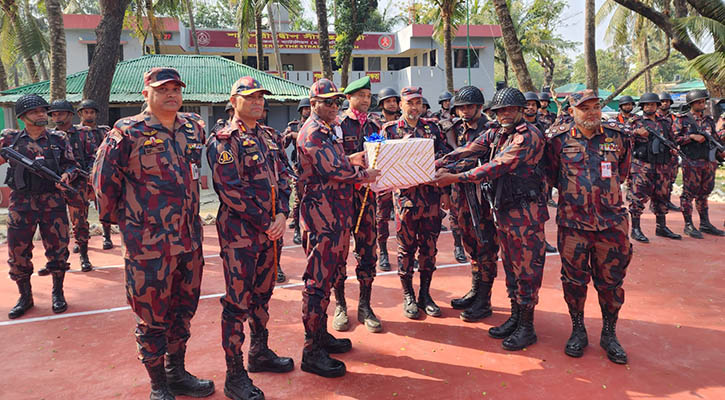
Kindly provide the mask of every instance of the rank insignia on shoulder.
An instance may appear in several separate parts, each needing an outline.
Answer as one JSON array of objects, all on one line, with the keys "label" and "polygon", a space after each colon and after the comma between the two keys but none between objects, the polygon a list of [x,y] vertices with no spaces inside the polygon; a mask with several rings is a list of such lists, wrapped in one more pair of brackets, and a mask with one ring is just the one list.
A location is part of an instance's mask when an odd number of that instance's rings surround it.
[{"label": "rank insignia on shoulder", "polygon": [[153,136],[157,134],[158,132],[157,130],[154,130],[150,131],[144,131],[142,132],[144,136]]},{"label": "rank insignia on shoulder", "polygon": [[611,143],[615,140],[613,138],[609,137],[608,136],[605,140],[606,143]]},{"label": "rank insignia on shoulder", "polygon": [[220,164],[227,164],[232,163],[234,159],[232,154],[228,151],[224,151],[219,155],[218,162]]},{"label": "rank insignia on shoulder", "polygon": [[187,128],[192,128],[193,126],[191,123],[187,122],[184,126]]}]

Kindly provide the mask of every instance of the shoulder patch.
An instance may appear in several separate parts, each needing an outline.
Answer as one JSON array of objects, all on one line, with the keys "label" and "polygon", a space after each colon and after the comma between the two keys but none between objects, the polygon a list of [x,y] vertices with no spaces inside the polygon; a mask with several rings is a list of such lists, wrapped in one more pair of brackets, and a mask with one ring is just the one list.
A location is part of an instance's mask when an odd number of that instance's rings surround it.
[{"label": "shoulder patch", "polygon": [[49,132],[51,135],[55,135],[64,138],[66,138],[66,132],[58,130],[50,130]]},{"label": "shoulder patch", "polygon": [[224,164],[228,164],[233,162],[234,158],[230,151],[225,150],[221,153],[220,154],[218,158],[218,163],[223,165]]},{"label": "shoulder patch", "polygon": [[513,140],[513,144],[517,145],[521,145],[524,141],[524,136],[519,134],[520,135],[516,135]]},{"label": "shoulder patch", "polygon": [[527,125],[529,124],[525,123],[522,123],[524,124],[520,124],[516,127],[516,131],[521,132],[523,132],[527,130],[528,129]]}]

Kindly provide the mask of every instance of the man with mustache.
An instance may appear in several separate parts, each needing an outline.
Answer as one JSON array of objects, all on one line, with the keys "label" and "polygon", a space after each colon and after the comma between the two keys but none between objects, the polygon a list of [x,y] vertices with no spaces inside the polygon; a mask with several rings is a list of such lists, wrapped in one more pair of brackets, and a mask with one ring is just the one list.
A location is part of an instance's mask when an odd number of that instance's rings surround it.
[{"label": "man with mustache", "polygon": [[199,172],[205,138],[204,123],[198,114],[178,112],[182,106],[182,88],[186,86],[174,68],[156,67],[146,72],[143,77],[144,87],[142,93],[148,106],[140,114],[119,120],[99,148],[91,177],[98,200],[100,221],[119,225],[123,237],[127,300],[136,316],[136,337],[139,356],[151,380],[151,399],[173,399],[175,395],[206,397],[214,392],[214,381],[197,378],[185,370],[185,356],[190,333],[190,321],[197,310],[204,262],[202,247],[203,230],[199,214],[200,200]]},{"label": "man with mustache", "polygon": [[633,116],[632,112],[634,108],[635,104],[634,99],[630,96],[622,96],[618,101],[619,108],[619,112],[616,117],[617,121],[623,124],[627,124]]},{"label": "man with mustache", "polygon": [[581,357],[588,342],[583,313],[589,280],[593,279],[598,295],[603,321],[600,344],[612,362],[622,364],[627,363],[627,354],[619,342],[615,332],[619,311],[624,301],[623,281],[632,255],[632,247],[628,237],[628,224],[626,210],[623,204],[620,186],[626,179],[630,170],[632,138],[626,125],[615,121],[601,122],[601,101],[592,89],[570,95],[575,125],[569,126],[562,125],[549,134],[547,149],[547,179],[559,190],[559,202],[557,211],[558,247],[562,262],[562,283],[564,295],[572,321],[572,333],[565,347],[565,353],[572,357]]},{"label": "man with mustache", "polygon": [[[489,329],[489,335],[503,340],[502,347],[510,351],[521,350],[537,342],[534,326],[534,308],[538,301],[538,292],[542,282],[545,257],[545,236],[544,223],[549,217],[546,201],[542,159],[544,152],[545,139],[543,133],[523,119],[523,113],[526,103],[523,93],[514,88],[505,88],[496,92],[491,102],[491,108],[495,111],[498,124],[470,143],[453,151],[436,162],[438,184],[443,187],[453,183],[478,183],[484,181],[491,185],[488,195],[493,203],[493,210],[506,278],[506,285],[511,304],[511,317],[501,325]],[[451,173],[451,166],[460,160],[471,156],[487,158],[487,163],[462,173]]]},{"label": "man with mustache", "polygon": [[[53,285],[51,301],[53,313],[62,313],[68,309],[63,290],[64,275],[69,268],[68,259],[69,229],[65,198],[59,185],[38,176],[13,162],[8,170],[5,183],[11,188],[8,227],[8,260],[10,278],[16,282],[20,295],[18,302],[10,311],[8,317],[12,320],[23,315],[34,306],[30,278],[33,272],[32,255],[34,232],[39,229],[48,262],[45,267],[53,277]],[[41,97],[34,93],[18,98],[15,107],[16,116],[26,125],[24,130],[4,129],[0,138],[0,148],[12,148],[26,157],[52,170],[67,184],[76,176],[78,166],[73,157],[73,153],[64,132],[47,129],[49,104]],[[7,161],[0,156],[0,165]]]}]

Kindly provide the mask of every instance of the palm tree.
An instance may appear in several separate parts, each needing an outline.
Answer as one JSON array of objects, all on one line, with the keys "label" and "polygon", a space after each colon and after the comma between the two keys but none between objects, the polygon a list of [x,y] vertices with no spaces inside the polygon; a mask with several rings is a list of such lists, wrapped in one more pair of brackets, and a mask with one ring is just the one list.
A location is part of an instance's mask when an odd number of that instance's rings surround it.
[{"label": "palm tree", "polygon": [[459,22],[465,18],[466,11],[464,0],[431,0],[438,12],[434,25],[434,35],[440,43],[442,40],[443,48],[447,91],[454,92],[453,71],[452,42],[454,35],[454,30],[457,30]]},{"label": "palm tree", "polygon": [[7,18],[8,27],[11,29],[11,35],[7,39],[11,40],[22,58],[29,76],[32,82],[37,82],[39,81],[37,68],[33,59],[33,54],[36,54],[37,44],[32,40],[34,35],[30,35],[30,28],[22,21],[18,6],[15,0],[0,0],[0,9],[6,14],[2,17]]},{"label": "palm tree", "polygon": [[[273,31],[273,43],[276,48],[277,43],[276,28],[273,19],[271,10],[268,5],[272,0],[229,0],[231,5],[236,7],[236,16],[238,39],[241,55],[245,55],[249,38],[249,27],[255,25],[257,69],[264,70],[263,26],[262,21],[263,13],[266,6],[268,14],[268,21]],[[288,0],[278,0],[278,6],[284,7],[291,13],[301,12],[294,1]],[[276,69],[281,69],[281,57],[277,57],[278,50],[275,50],[275,60],[278,64]]]},{"label": "palm tree", "polygon": [[332,62],[330,52],[328,26],[326,0],[315,0],[315,6],[318,22],[319,44],[320,55],[323,73],[324,77],[331,80],[333,79]]},{"label": "palm tree", "polygon": [[64,99],[66,95],[66,45],[60,0],[45,0],[50,34],[50,49],[51,63],[50,84],[51,100]]},{"label": "palm tree", "polygon": [[0,61],[0,91],[3,91],[8,89],[7,78],[7,74],[3,63],[1,59]]},{"label": "palm tree", "polygon": [[712,96],[725,97],[725,21],[725,3],[713,1],[708,12],[708,16],[698,15],[693,15],[675,20],[675,28],[682,33],[689,33],[698,43],[709,37],[713,39],[714,47],[714,52],[700,55],[689,61],[689,67],[700,74],[710,90]]},{"label": "palm tree", "polygon": [[517,36],[516,30],[512,20],[506,0],[492,0],[503,34],[503,40],[506,51],[507,57],[510,60],[518,82],[518,87],[523,91],[535,91],[534,86],[524,59],[521,44]]},{"label": "palm tree", "polygon": [[586,87],[593,90],[598,94],[598,69],[596,55],[596,40],[594,0],[586,0],[585,5],[585,28],[584,51],[586,63]]}]

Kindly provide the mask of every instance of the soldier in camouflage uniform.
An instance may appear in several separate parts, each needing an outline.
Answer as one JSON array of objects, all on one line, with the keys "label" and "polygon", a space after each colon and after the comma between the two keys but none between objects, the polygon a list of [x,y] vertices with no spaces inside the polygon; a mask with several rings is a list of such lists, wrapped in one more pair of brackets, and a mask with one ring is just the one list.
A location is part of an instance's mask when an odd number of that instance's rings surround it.
[{"label": "soldier in camouflage uniform", "polygon": [[225,106],[224,111],[228,118],[218,118],[215,124],[210,131],[209,134],[210,137],[222,129],[229,125],[234,115],[234,109],[231,102],[228,102]]},{"label": "soldier in camouflage uniform", "polygon": [[[461,319],[468,322],[475,322],[491,315],[491,289],[497,273],[497,264],[499,245],[489,204],[483,199],[480,185],[465,183],[451,185],[451,200],[450,209],[458,209],[458,224],[462,229],[462,237],[464,246],[471,258],[472,289],[462,297],[451,301],[452,308],[465,310],[459,315]],[[453,148],[465,146],[474,141],[489,128],[489,120],[480,112],[484,102],[484,96],[479,89],[473,86],[464,86],[456,93],[453,109],[460,118],[455,119],[447,137]],[[453,164],[447,169],[451,172],[457,173],[472,169],[487,161],[476,157],[470,157]],[[478,221],[481,238],[477,234],[472,221],[471,207],[479,210]],[[446,167],[441,160],[439,167]],[[469,199],[476,203],[469,205]],[[469,191],[468,197],[465,191]]]},{"label": "soldier in camouflage uniform", "polygon": [[566,344],[565,353],[573,357],[581,357],[588,342],[583,315],[588,283],[592,278],[599,297],[603,321],[600,344],[612,362],[623,364],[627,362],[627,355],[617,339],[615,330],[619,311],[624,301],[623,281],[632,256],[632,247],[627,236],[628,222],[620,188],[630,171],[632,138],[626,125],[615,121],[601,122],[601,101],[591,89],[571,95],[575,124],[570,126],[561,126],[549,134],[549,141],[547,145],[547,179],[558,188],[560,194],[557,214],[558,236],[558,246],[562,262],[561,277],[564,295],[572,321],[572,333]]},{"label": "soldier in camouflage uniform", "polygon": [[[74,110],[72,105],[67,100],[56,100],[51,103],[49,114],[58,130],[65,132],[72,149],[75,159],[81,170],[90,173],[95,158],[96,146],[93,131],[84,126],[73,126],[72,121]],[[81,271],[86,272],[92,271],[92,265],[89,259],[88,252],[89,229],[88,218],[88,202],[92,195],[92,188],[87,178],[80,176],[75,180],[74,185],[79,193],[68,204],[68,208],[73,235],[76,244],[73,249],[73,253],[80,253]],[[46,269],[38,271],[38,275],[46,275],[50,272]]]},{"label": "soldier in camouflage uniform", "polygon": [[[714,188],[716,172],[718,161],[722,161],[725,154],[716,154],[714,149],[706,140],[705,136],[701,132],[708,132],[713,137],[717,136],[715,124],[712,117],[704,113],[709,94],[704,90],[692,90],[686,94],[686,102],[691,107],[688,113],[680,115],[673,124],[673,131],[682,151],[688,157],[682,160],[683,182],[683,190],[680,199],[680,204],[685,221],[685,234],[698,239],[703,238],[702,232],[718,236],[725,236],[725,232],[712,225],[709,220],[708,197]],[[700,230],[696,229],[692,221],[692,203],[693,197],[700,217]]]},{"label": "soldier in camouflage uniform", "polygon": [[[376,210],[377,236],[379,252],[378,265],[380,271],[390,271],[391,268],[387,248],[387,243],[389,236],[389,223],[393,210],[392,192],[376,194],[376,201],[377,205]],[[394,121],[400,118],[400,96],[396,89],[388,87],[381,90],[378,94],[378,105],[381,110],[381,125],[387,122]]]},{"label": "soldier in camouflage uniform", "polygon": [[620,124],[627,124],[634,115],[632,112],[634,108],[635,104],[634,99],[630,96],[623,96],[618,99],[619,112],[615,118]]},{"label": "soldier in camouflage uniform", "polygon": [[[376,205],[374,192],[366,190],[366,185],[355,185],[353,193],[354,223],[362,211],[362,216],[356,233],[354,224],[352,229],[353,245],[353,253],[357,262],[355,272],[360,285],[358,312],[358,322],[363,323],[369,332],[382,332],[381,322],[374,313],[370,305],[372,286],[376,273],[377,254],[376,245],[377,234],[375,216]],[[350,155],[364,151],[365,137],[381,132],[377,120],[371,117],[368,111],[371,101],[370,80],[367,76],[350,83],[344,91],[345,96],[350,103],[350,108],[339,115],[337,122],[343,131],[343,147],[346,155]],[[344,268],[333,285],[336,303],[332,326],[336,331],[346,331],[349,327],[344,287],[347,276]],[[365,202],[365,208],[361,210],[365,195],[369,196]]]},{"label": "soldier in camouflage uniform", "polygon": [[231,102],[235,113],[229,124],[210,137],[207,146],[207,158],[212,170],[213,187],[219,196],[220,204],[216,222],[226,285],[226,294],[222,298],[222,341],[227,367],[225,394],[233,399],[263,398],[262,391],[253,384],[243,366],[242,347],[244,339],[244,323],[248,318],[251,335],[248,366],[250,372],[287,372],[293,369],[292,358],[278,357],[268,346],[268,331],[266,327],[269,319],[268,305],[274,286],[277,269],[273,245],[284,235],[286,216],[289,211],[289,186],[284,171],[285,167],[278,154],[281,148],[275,138],[275,129],[257,123],[263,111],[264,94],[271,94],[250,76],[237,80],[231,89]]},{"label": "soldier in camouflage uniform", "polygon": [[[48,261],[45,267],[53,276],[52,309],[54,313],[62,313],[68,308],[63,291],[64,273],[69,269],[68,258],[68,221],[65,198],[60,186],[49,180],[40,177],[13,162],[8,170],[5,183],[11,188],[7,230],[9,274],[11,279],[16,282],[20,295],[18,302],[9,312],[8,317],[12,320],[23,315],[34,306],[30,278],[33,272],[32,255],[34,233],[38,227]],[[26,157],[50,169],[62,178],[63,182],[67,184],[75,178],[77,166],[69,143],[64,132],[47,129],[49,104],[42,98],[34,93],[18,98],[15,107],[16,116],[27,126],[22,130],[4,129],[0,138],[0,148],[12,148]],[[7,161],[0,156],[0,165]]]},{"label": "soldier in camouflage uniform", "polygon": [[655,131],[668,140],[675,142],[667,120],[656,116],[656,110],[660,103],[659,96],[653,93],[644,93],[640,98],[639,103],[643,113],[642,117],[635,115],[629,122],[634,134],[634,142],[632,153],[631,180],[627,181],[630,185],[627,192],[627,199],[630,203],[629,210],[632,221],[631,239],[646,243],[649,241],[642,231],[640,225],[640,218],[648,199],[651,199],[651,207],[656,216],[656,235],[673,239],[681,239],[680,235],[674,233],[666,226],[667,202],[669,195],[669,164],[673,163],[672,151],[653,135],[649,133],[648,129]]},{"label": "soldier in camouflage uniform", "polygon": [[523,110],[526,105],[524,95],[518,89],[504,88],[495,93],[490,106],[496,113],[499,124],[464,147],[459,148],[438,162],[438,166],[447,165],[467,157],[486,157],[489,161],[478,167],[462,173],[452,174],[446,169],[439,169],[437,181],[440,186],[446,186],[452,183],[474,183],[484,181],[491,183],[487,196],[493,201],[494,214],[506,278],[507,290],[512,303],[511,317],[500,326],[489,329],[489,334],[495,338],[503,338],[503,348],[507,350],[520,350],[536,342],[537,338],[533,324],[534,308],[538,301],[538,291],[542,282],[545,257],[545,240],[544,223],[549,218],[544,189],[542,160],[544,152],[545,138],[537,128],[523,120]]},{"label": "soldier in camouflage uniform", "polygon": [[[303,98],[298,105],[297,110],[300,114],[300,118],[289,122],[287,127],[283,133],[283,149],[292,145],[291,157],[290,158],[295,175],[299,176],[297,157],[296,142],[299,131],[310,115],[311,111],[309,98]],[[292,214],[293,218],[289,226],[294,229],[293,242],[298,245],[301,244],[301,239],[299,219],[300,193],[299,180],[295,177],[291,183],[293,202]]]},{"label": "soldier in camouflage uniform", "polygon": [[303,247],[307,256],[307,264],[303,279],[305,287],[303,291],[302,321],[305,328],[305,340],[301,370],[325,377],[335,377],[344,375],[346,370],[343,362],[329,357],[329,353],[343,353],[351,350],[351,341],[347,339],[335,339],[327,330],[327,307],[332,286],[340,274],[344,274],[350,241],[350,232],[353,227],[353,206],[354,184],[373,182],[379,175],[379,171],[366,168],[363,152],[345,156],[342,129],[335,122],[342,95],[331,81],[322,78],[313,84],[310,91],[312,113],[300,130],[297,140],[297,148],[301,197],[300,214]]},{"label": "soldier in camouflage uniform", "polygon": [[[94,100],[88,99],[84,99],[79,105],[77,112],[83,126],[90,128],[92,130],[94,138],[94,143],[97,150],[111,129],[108,125],[97,125],[97,119],[100,112],[100,108]],[[102,223],[103,235],[102,249],[106,250],[114,248],[111,239],[111,228],[110,224]],[[90,198],[95,200],[95,195],[91,187],[89,192]],[[96,201],[95,205],[98,212],[98,205]]]},{"label": "soldier in camouflage uniform", "polygon": [[141,114],[119,120],[100,147],[92,174],[92,181],[100,207],[99,220],[118,225],[123,236],[127,299],[137,318],[136,334],[139,356],[151,379],[151,399],[173,399],[174,395],[207,396],[214,392],[214,382],[196,378],[185,370],[186,344],[190,336],[190,323],[198,304],[204,262],[202,250],[203,231],[199,214],[199,172],[205,137],[203,120],[196,114],[178,112],[182,105],[181,89],[185,86],[176,70],[171,68],[153,68],[144,74],[143,94],[148,105]]},{"label": "soldier in camouflage uniform", "polygon": [[[442,191],[434,185],[422,184],[406,189],[394,191],[394,201],[396,216],[398,251],[398,273],[400,277],[404,296],[403,311],[407,318],[415,319],[419,317],[419,308],[423,309],[428,316],[441,317],[441,310],[434,302],[429,292],[433,274],[436,268],[435,263],[437,251],[436,243],[440,232]],[[421,116],[423,112],[422,87],[406,87],[401,92],[401,107],[403,114],[399,120],[386,123],[383,128],[384,135],[390,139],[399,139],[411,137],[433,139],[437,158],[451,150],[437,123]],[[416,250],[418,254],[420,285],[417,303],[412,283]],[[443,200],[444,205],[450,200]]]},{"label": "soldier in camouflage uniform", "polygon": [[552,126],[556,118],[556,114],[552,113],[548,109],[551,99],[549,93],[543,92],[538,95],[539,99],[539,106],[538,119],[547,130]]},{"label": "soldier in camouflage uniform", "polygon": [[434,113],[434,118],[439,121],[451,119],[451,118],[455,117],[451,109],[451,104],[453,99],[453,95],[448,91],[444,91],[439,95],[438,102],[440,106],[440,110]]},{"label": "soldier in camouflage uniform", "polygon": [[[671,106],[673,102],[671,95],[667,92],[663,92],[659,94],[660,105],[657,111],[657,117],[665,119],[671,131],[674,134],[672,127],[676,119],[676,115],[670,111]],[[674,183],[678,174],[679,168],[679,162],[677,157],[674,157],[672,161],[667,164],[668,193],[670,194],[667,199],[667,206],[669,210],[676,211],[681,211],[680,207],[672,203],[671,199],[671,195]]]}]

